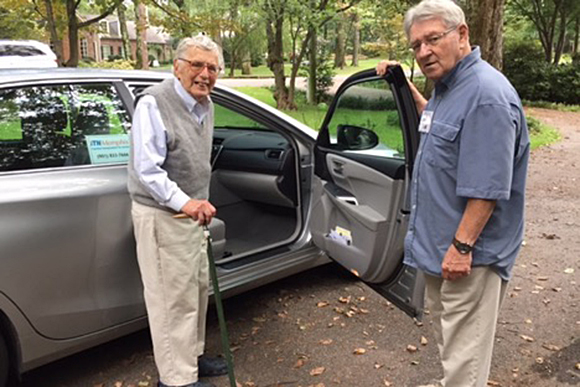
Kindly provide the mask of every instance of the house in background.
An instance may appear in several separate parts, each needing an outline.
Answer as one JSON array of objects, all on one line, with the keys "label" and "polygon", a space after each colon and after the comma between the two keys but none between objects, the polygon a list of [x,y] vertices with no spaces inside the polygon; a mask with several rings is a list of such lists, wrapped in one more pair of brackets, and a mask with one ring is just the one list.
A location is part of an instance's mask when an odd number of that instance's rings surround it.
[{"label": "house in background", "polygon": [[[79,31],[79,58],[84,59],[89,58],[98,62],[105,61],[112,56],[121,56],[123,53],[123,45],[121,35],[120,23],[117,17],[113,16],[109,16],[99,22],[99,26],[98,31],[82,30]],[[149,57],[153,56],[160,63],[171,61],[172,57],[172,52],[171,39],[170,35],[164,32],[161,27],[149,26],[146,32],[146,38]],[[136,60],[136,27],[134,21],[126,21],[130,43],[131,52],[130,57],[132,60]],[[68,39],[63,39],[63,53],[66,61],[70,56],[70,49]],[[81,16],[81,19],[95,17],[93,16]]]}]

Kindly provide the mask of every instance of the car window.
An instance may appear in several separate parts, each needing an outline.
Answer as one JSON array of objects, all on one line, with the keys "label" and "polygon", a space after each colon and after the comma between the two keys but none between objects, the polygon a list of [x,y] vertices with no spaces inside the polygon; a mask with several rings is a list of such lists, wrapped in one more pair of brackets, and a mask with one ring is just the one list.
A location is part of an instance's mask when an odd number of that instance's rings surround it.
[{"label": "car window", "polygon": [[230,129],[253,130],[271,131],[263,125],[257,122],[252,119],[234,111],[218,104],[214,104],[215,113],[214,116],[214,129]]},{"label": "car window", "polygon": [[0,45],[0,56],[27,56],[46,55],[46,53],[39,49],[31,46],[17,45]]},{"label": "car window", "polygon": [[129,141],[127,132],[130,126],[128,115],[112,84],[102,84],[34,86],[0,90],[0,171],[7,171],[94,164],[126,163],[129,156]]},{"label": "car window", "polygon": [[391,90],[386,81],[381,79],[355,84],[349,88],[340,96],[333,115],[328,127],[331,137],[331,144],[337,144],[339,128],[348,126],[362,128],[371,130],[378,135],[380,143],[372,152],[377,154],[393,158],[404,159],[404,139],[398,109]]}]

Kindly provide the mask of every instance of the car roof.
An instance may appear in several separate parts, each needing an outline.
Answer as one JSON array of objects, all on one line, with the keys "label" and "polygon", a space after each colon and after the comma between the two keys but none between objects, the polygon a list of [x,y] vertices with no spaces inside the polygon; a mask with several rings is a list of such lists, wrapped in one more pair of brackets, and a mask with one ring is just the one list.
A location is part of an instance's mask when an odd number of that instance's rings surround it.
[{"label": "car roof", "polygon": [[45,68],[41,69],[0,69],[0,84],[48,80],[53,81],[64,80],[73,78],[76,79],[115,79],[156,80],[167,78],[171,76],[170,72],[135,70],[114,70],[94,68]]}]

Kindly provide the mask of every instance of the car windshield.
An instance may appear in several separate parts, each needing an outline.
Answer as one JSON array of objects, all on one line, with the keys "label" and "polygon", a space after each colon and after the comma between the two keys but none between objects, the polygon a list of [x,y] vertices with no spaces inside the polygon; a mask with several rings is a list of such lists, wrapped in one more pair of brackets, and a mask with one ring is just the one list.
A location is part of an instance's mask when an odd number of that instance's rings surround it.
[{"label": "car windshield", "polygon": [[45,53],[40,50],[36,48],[31,46],[15,45],[0,45],[0,57],[5,56],[26,56],[45,55]]}]

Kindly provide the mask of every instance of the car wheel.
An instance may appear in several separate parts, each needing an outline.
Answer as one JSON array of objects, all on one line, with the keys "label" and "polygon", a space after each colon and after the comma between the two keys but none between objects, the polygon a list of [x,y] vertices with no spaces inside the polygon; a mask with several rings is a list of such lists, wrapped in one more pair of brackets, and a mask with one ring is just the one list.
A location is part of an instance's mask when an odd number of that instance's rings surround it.
[{"label": "car wheel", "polygon": [[9,361],[7,345],[3,335],[0,332],[0,387],[6,387],[7,383],[9,371]]}]

